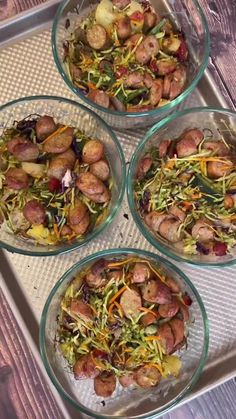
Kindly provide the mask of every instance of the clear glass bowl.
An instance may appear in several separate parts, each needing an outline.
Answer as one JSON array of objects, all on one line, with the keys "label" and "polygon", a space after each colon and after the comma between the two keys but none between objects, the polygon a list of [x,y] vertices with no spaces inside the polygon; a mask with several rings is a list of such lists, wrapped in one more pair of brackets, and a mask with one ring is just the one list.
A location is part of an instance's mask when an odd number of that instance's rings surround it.
[{"label": "clear glass bowl", "polygon": [[[187,85],[182,94],[165,106],[149,111],[137,113],[125,112],[119,112],[104,108],[94,103],[81,93],[72,83],[63,65],[63,43],[70,35],[79,19],[85,17],[99,2],[99,0],[87,0],[80,2],[77,0],[64,0],[59,7],[54,19],[52,34],[52,47],[54,59],[58,70],[61,76],[71,91],[74,92],[78,99],[83,102],[97,113],[111,126],[121,129],[127,129],[148,126],[162,119],[172,112],[179,109],[175,107],[181,104],[194,89],[202,76],[208,63],[210,46],[209,30],[206,19],[200,6],[196,0],[190,0],[186,1],[182,0],[160,0],[151,2],[161,15],[169,16],[171,20],[175,22],[178,29],[180,29],[184,32],[190,53],[188,77]],[[66,30],[66,20],[70,18],[70,26]]]},{"label": "clear glass bowl", "polygon": [[[56,284],[49,295],[42,313],[40,328],[40,346],[41,354],[47,373],[60,394],[81,411],[95,418],[118,418],[126,419],[159,417],[175,405],[190,391],[197,381],[205,364],[208,350],[209,336],[207,315],[201,298],[191,281],[176,267],[170,262],[152,253],[141,250],[123,248],[102,251],[89,256],[71,267]],[[55,335],[57,327],[57,316],[59,312],[61,300],[67,287],[78,271],[86,269],[101,258],[108,259],[138,257],[145,258],[161,267],[176,280],[184,291],[188,293],[193,302],[190,309],[193,322],[189,326],[188,346],[187,350],[181,350],[182,369],[178,378],[163,379],[158,387],[147,390],[141,389],[124,389],[119,385],[111,398],[107,399],[104,406],[94,392],[92,380],[86,380],[76,381],[61,353],[55,346]]]},{"label": "clear glass bowl", "polygon": [[191,255],[185,254],[179,249],[172,244],[168,242],[159,235],[155,235],[148,227],[139,214],[134,197],[133,189],[138,163],[142,157],[153,144],[157,145],[164,138],[168,138],[172,139],[177,138],[185,129],[194,128],[204,129],[209,128],[213,135],[210,141],[219,140],[223,136],[226,141],[232,143],[236,148],[236,113],[230,110],[216,109],[211,108],[195,108],[181,112],[175,114],[166,118],[152,127],[147,133],[136,149],[134,153],[131,161],[127,178],[127,191],[129,206],[135,222],[146,239],[158,250],[168,256],[178,261],[182,261],[197,265],[224,266],[228,266],[236,263],[236,245],[231,254],[223,256],[207,255]]},{"label": "clear glass bowl", "polygon": [[30,114],[50,115],[65,125],[79,126],[86,134],[90,135],[102,140],[105,146],[107,158],[110,164],[112,175],[114,182],[112,193],[112,197],[109,208],[109,213],[105,221],[96,228],[90,233],[85,236],[84,240],[80,241],[76,241],[71,244],[64,244],[44,246],[35,244],[31,241],[21,239],[13,234],[4,230],[0,227],[0,248],[4,248],[9,251],[34,256],[49,256],[67,252],[78,248],[96,238],[113,220],[121,204],[124,195],[125,187],[126,170],[125,161],[122,149],[119,142],[114,134],[104,121],[92,111],[74,101],[59,97],[47,96],[35,96],[20,99],[10,102],[0,107],[0,135],[5,128],[11,127],[15,120],[20,120]]}]

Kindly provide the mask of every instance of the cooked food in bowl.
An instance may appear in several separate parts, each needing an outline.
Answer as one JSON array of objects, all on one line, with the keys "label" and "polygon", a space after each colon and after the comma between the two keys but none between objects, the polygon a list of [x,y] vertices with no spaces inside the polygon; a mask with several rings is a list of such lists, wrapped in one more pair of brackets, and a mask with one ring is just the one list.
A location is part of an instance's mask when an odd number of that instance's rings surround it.
[{"label": "cooked food in bowl", "polygon": [[84,271],[79,271],[68,287],[62,299],[58,323],[57,340],[63,355],[67,360],[72,370],[76,380],[94,379],[94,390],[97,395],[103,397],[110,397],[119,383],[124,387],[137,386],[144,388],[150,388],[158,385],[161,379],[171,375],[178,376],[181,370],[181,360],[176,354],[179,349],[187,346],[188,329],[187,325],[190,321],[189,307],[193,301],[181,288],[177,281],[166,273],[161,267],[140,256],[109,260],[101,258]]},{"label": "cooked food in bowl", "polygon": [[[97,105],[122,112],[139,112],[148,111],[167,104],[181,94],[185,88],[188,71],[188,48],[184,38],[184,33],[176,29],[170,19],[159,15],[147,1],[123,0],[103,0],[83,19],[78,19],[77,25],[64,45],[64,67],[75,87]],[[66,23],[70,25],[69,18]]]},{"label": "cooked food in bowl", "polygon": [[155,254],[136,249],[110,249],[89,256],[72,266],[55,285],[47,299],[42,314],[40,326],[40,345],[43,362],[52,381],[61,394],[77,408],[92,417],[132,419],[137,418],[158,417],[183,398],[196,382],[205,363],[208,346],[208,327],[206,314],[201,298],[193,285],[185,275],[171,263]]},{"label": "cooked food in bowl", "polygon": [[215,141],[213,133],[206,125],[204,129],[192,128],[184,131],[176,138],[162,138],[157,144],[150,147],[139,161],[134,185],[136,205],[141,217],[156,237],[160,237],[178,249],[185,255],[197,255],[223,257],[234,253],[236,242],[236,172],[235,168],[236,156],[236,145],[225,140],[224,135]]}]

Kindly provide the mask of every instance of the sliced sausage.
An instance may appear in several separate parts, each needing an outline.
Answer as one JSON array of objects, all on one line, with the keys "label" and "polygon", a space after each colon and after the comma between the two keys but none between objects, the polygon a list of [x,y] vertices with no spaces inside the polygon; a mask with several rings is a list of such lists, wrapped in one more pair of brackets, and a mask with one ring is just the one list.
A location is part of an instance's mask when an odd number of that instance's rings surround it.
[{"label": "sliced sausage", "polygon": [[94,316],[93,317],[93,312],[89,305],[79,299],[73,299],[71,302],[70,307],[70,311],[75,314],[82,317],[83,320],[92,320]]},{"label": "sliced sausage", "polygon": [[87,29],[86,35],[87,37],[87,41],[91,48],[98,50],[106,49],[109,45],[109,40],[108,35],[104,27],[99,24],[94,24],[91,28]]},{"label": "sliced sausage", "polygon": [[182,222],[184,221],[186,217],[186,213],[182,210],[176,205],[174,205],[170,208],[169,213],[178,219]]},{"label": "sliced sausage", "polygon": [[158,232],[159,230],[160,224],[166,219],[167,215],[168,214],[160,214],[160,213],[156,211],[153,211],[143,217],[146,223],[154,232]]},{"label": "sliced sausage", "polygon": [[186,157],[197,153],[197,147],[195,142],[194,139],[186,139],[184,138],[179,141],[178,141],[176,145],[176,149],[178,157]]},{"label": "sliced sausage", "polygon": [[72,207],[72,204],[69,209],[68,216],[68,220],[71,227],[73,230],[73,227],[79,224],[85,216],[88,210],[86,205],[84,203],[77,199]]},{"label": "sliced sausage", "polygon": [[90,100],[99,105],[106,108],[109,108],[110,100],[109,96],[103,91],[96,89],[95,89],[91,91],[87,96]]},{"label": "sliced sausage", "polygon": [[66,152],[62,153],[51,159],[47,173],[49,178],[55,178],[59,180],[61,180],[65,174],[67,170],[68,169],[72,170],[74,167],[76,159],[76,156],[72,149],[69,148]]},{"label": "sliced sausage", "polygon": [[189,320],[190,314],[189,316],[189,311],[188,307],[184,304],[180,302],[179,303],[179,310],[181,314],[183,321],[186,322]]},{"label": "sliced sausage", "polygon": [[133,88],[140,88],[144,86],[144,75],[138,71],[133,71],[135,72],[130,73],[125,80],[125,86]]},{"label": "sliced sausage", "polygon": [[76,79],[80,80],[82,75],[82,73],[81,69],[76,66],[73,62],[69,61],[69,66],[70,74],[73,80]]},{"label": "sliced sausage", "polygon": [[44,140],[50,135],[57,129],[57,126],[54,120],[51,116],[46,115],[41,117],[37,120],[35,128],[37,140],[40,142]]},{"label": "sliced sausage", "polygon": [[18,160],[24,162],[28,162],[33,161],[37,159],[39,155],[39,150],[37,145],[29,141],[28,142],[20,143],[19,145],[19,143],[14,146],[12,153]]},{"label": "sliced sausage", "polygon": [[111,197],[110,190],[109,192],[108,188],[104,187],[104,189],[102,193],[93,194],[85,193],[84,191],[84,195],[92,201],[96,203],[106,203],[110,201]]},{"label": "sliced sausage", "polygon": [[204,133],[200,130],[196,128],[192,129],[190,129],[186,131],[181,135],[180,139],[183,140],[187,141],[191,141],[193,140],[196,146],[198,146],[204,138]]},{"label": "sliced sausage", "polygon": [[27,189],[29,185],[29,177],[26,172],[22,169],[18,168],[10,168],[7,172],[5,176],[6,183],[9,188],[16,190]]},{"label": "sliced sausage", "polygon": [[184,89],[185,83],[186,83],[187,75],[186,68],[183,66],[178,67],[173,74],[173,79],[171,83],[170,93],[169,95],[169,99],[172,100],[174,99],[181,94]]},{"label": "sliced sausage", "polygon": [[116,378],[114,374],[110,372],[102,372],[99,376],[95,377],[94,382],[94,388],[96,395],[102,397],[106,398],[111,396],[115,390],[116,386]]},{"label": "sliced sausage", "polygon": [[158,333],[160,338],[160,342],[167,355],[171,353],[174,347],[174,341],[175,339],[170,326],[168,323],[165,323],[160,326],[159,325]]},{"label": "sliced sausage", "polygon": [[137,177],[139,178],[143,178],[150,169],[152,165],[153,162],[151,157],[147,156],[144,156],[140,161],[138,165],[137,173]]},{"label": "sliced sausage", "polygon": [[201,242],[213,240],[215,234],[210,224],[207,220],[203,219],[198,219],[192,228],[192,232],[191,230],[192,236],[193,238]]},{"label": "sliced sausage", "polygon": [[158,279],[152,279],[150,280],[144,284],[141,290],[143,299],[148,302],[162,304],[166,304],[170,303],[172,298],[171,296],[171,292],[167,285],[166,285],[161,281]]},{"label": "sliced sausage", "polygon": [[126,388],[135,383],[134,377],[133,373],[129,373],[131,374],[122,375],[124,376],[119,377],[119,382],[122,386],[122,387]]},{"label": "sliced sausage", "polygon": [[143,365],[145,366],[140,367],[136,370],[134,374],[134,378],[136,382],[140,387],[145,388],[151,388],[157,386],[161,380],[161,375],[159,371],[156,367],[147,365]]},{"label": "sliced sausage", "polygon": [[174,346],[178,345],[183,341],[184,337],[184,322],[181,320],[177,318],[173,318],[175,319],[171,319],[169,323],[170,327],[171,327],[174,338]]},{"label": "sliced sausage", "polygon": [[130,20],[128,16],[123,16],[123,17],[116,21],[116,28],[118,37],[122,40],[124,40],[130,37],[131,35],[132,27],[131,29],[131,24]]},{"label": "sliced sausage", "polygon": [[69,226],[65,224],[62,228],[60,232],[60,234],[62,237],[69,236],[72,234],[72,230]]},{"label": "sliced sausage", "polygon": [[122,309],[124,313],[127,318],[132,317],[138,316],[140,313],[140,309],[142,305],[141,297],[137,291],[133,289],[126,289],[121,296],[120,300],[120,304]]},{"label": "sliced sausage", "polygon": [[110,199],[110,195],[109,191],[105,186],[101,180],[96,177],[96,176],[89,172],[84,172],[86,173],[81,173],[79,177],[76,182],[76,185],[81,192],[87,197],[91,200],[98,203],[104,203],[109,201]]},{"label": "sliced sausage", "polygon": [[153,109],[153,106],[151,105],[129,105],[127,108],[128,111],[131,112],[135,112],[133,113],[140,112],[147,112],[152,109]]},{"label": "sliced sausage", "polygon": [[83,218],[79,223],[75,225],[71,225],[71,227],[76,235],[81,235],[85,233],[87,231],[90,224],[90,216],[88,211]]},{"label": "sliced sausage", "polygon": [[101,160],[104,155],[104,147],[103,143],[99,140],[89,140],[84,146],[82,152],[82,158],[85,163],[90,164],[94,163],[100,160]]},{"label": "sliced sausage", "polygon": [[171,143],[171,140],[167,139],[168,140],[161,140],[160,144],[159,145],[159,157],[162,158],[166,156],[168,151],[168,149]]},{"label": "sliced sausage", "polygon": [[118,270],[112,270],[108,272],[107,273],[107,277],[109,280],[112,279],[117,280],[121,279],[123,275],[123,271],[120,269],[116,269]]},{"label": "sliced sausage", "polygon": [[150,90],[149,99],[152,106],[157,106],[162,97],[163,89],[163,80],[161,79],[157,79],[153,84]]},{"label": "sliced sausage", "polygon": [[135,47],[140,40],[140,39],[144,37],[142,34],[138,33],[133,35],[125,41],[125,46],[127,46],[131,48],[132,50]]},{"label": "sliced sausage", "polygon": [[97,367],[94,359],[91,354],[87,354],[89,355],[84,355],[79,358],[74,365],[73,370],[74,375],[75,379],[80,379],[93,378],[97,377],[100,373],[98,368]]},{"label": "sliced sausage", "polygon": [[167,277],[165,280],[166,285],[169,287],[172,293],[179,293],[180,291],[180,287],[178,283],[173,278]]},{"label": "sliced sausage", "polygon": [[155,26],[158,19],[158,18],[157,14],[151,11],[149,12],[145,12],[144,15],[144,21],[143,32],[145,33],[147,32]]},{"label": "sliced sausage", "polygon": [[220,141],[205,141],[203,144],[202,148],[205,149],[209,150],[215,153],[215,155],[220,156],[225,156],[229,154],[229,150],[226,146],[225,144]]},{"label": "sliced sausage", "polygon": [[26,203],[23,209],[23,214],[27,221],[31,224],[39,225],[44,223],[46,216],[46,212],[44,207],[40,202],[35,199],[32,199]]},{"label": "sliced sausage", "polygon": [[141,262],[136,262],[133,269],[133,274],[131,280],[132,283],[142,283],[149,279],[151,274],[149,267],[145,263]]},{"label": "sliced sausage", "polygon": [[135,54],[136,60],[141,64],[147,64],[150,60],[151,58],[156,56],[158,54],[160,47],[157,38],[153,35],[147,35],[141,43],[137,48]]},{"label": "sliced sausage", "polygon": [[119,9],[121,9],[121,10],[128,6],[129,5],[131,0],[112,0],[113,5]]},{"label": "sliced sausage", "polygon": [[176,298],[172,298],[172,300],[170,303],[166,304],[160,304],[158,308],[158,311],[161,317],[166,318],[171,318],[175,316],[179,310],[179,304],[177,299]]},{"label": "sliced sausage", "polygon": [[12,155],[14,150],[14,149],[16,145],[23,144],[28,144],[29,142],[29,140],[28,139],[24,137],[19,135],[19,136],[14,137],[7,142],[7,149]]},{"label": "sliced sausage", "polygon": [[177,220],[173,217],[174,218],[166,218],[160,223],[159,230],[160,235],[164,238],[170,242],[175,243],[182,239],[182,234],[179,230],[180,224],[181,226],[181,221]]},{"label": "sliced sausage", "polygon": [[105,181],[109,178],[110,172],[109,166],[106,160],[100,160],[90,165],[90,172],[98,178],[103,181]]},{"label": "sliced sausage", "polygon": [[172,59],[157,60],[158,59],[152,59],[150,63],[150,67],[151,71],[155,74],[160,76],[164,76],[168,74],[173,73],[176,68],[177,64],[176,60]]},{"label": "sliced sausage", "polygon": [[146,327],[152,324],[156,323],[157,320],[159,316],[158,314],[156,315],[149,312],[147,313],[146,313],[142,316],[140,320],[142,325],[145,327]]},{"label": "sliced sausage", "polygon": [[126,111],[126,107],[117,97],[113,96],[110,99],[111,104],[113,105],[116,110],[120,112],[124,112]]},{"label": "sliced sausage", "polygon": [[52,137],[47,137],[42,146],[44,152],[49,153],[57,154],[62,153],[68,150],[70,147],[72,143],[73,138],[74,128],[70,127],[67,127],[63,132],[56,134]]},{"label": "sliced sausage", "polygon": [[103,286],[107,283],[107,279],[105,274],[104,272],[98,273],[94,273],[90,271],[88,274],[86,274],[85,280],[88,286],[92,288],[99,288]]},{"label": "sliced sausage", "polygon": [[155,79],[146,71],[144,74],[144,83],[146,87],[150,89],[155,82]]},{"label": "sliced sausage", "polygon": [[224,198],[224,206],[227,210],[228,209],[234,208],[234,205],[236,201],[236,195],[234,198],[234,195],[226,194]]},{"label": "sliced sausage", "polygon": [[163,94],[162,92],[163,98],[169,99],[171,87],[171,83],[173,79],[173,74],[171,73],[169,74],[168,74],[164,76],[163,87]]},{"label": "sliced sausage", "polygon": [[233,163],[230,161],[228,160],[224,162],[215,161],[209,162],[207,164],[207,173],[209,178],[213,179],[217,179],[230,174],[233,169]]}]

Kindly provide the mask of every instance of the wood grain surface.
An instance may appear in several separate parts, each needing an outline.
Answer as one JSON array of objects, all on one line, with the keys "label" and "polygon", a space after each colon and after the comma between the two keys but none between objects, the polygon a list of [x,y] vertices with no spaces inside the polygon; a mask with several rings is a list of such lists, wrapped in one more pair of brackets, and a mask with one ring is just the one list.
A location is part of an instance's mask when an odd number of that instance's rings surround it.
[{"label": "wood grain surface", "polygon": [[[28,419],[61,419],[62,416],[44,379],[31,353],[6,300],[0,290],[0,419],[13,419],[17,418]],[[211,53],[209,68],[219,88],[231,107],[236,107],[236,85],[235,78],[236,56],[236,0],[217,0],[213,1],[199,0],[208,20],[211,37]],[[163,416],[163,419],[236,419],[236,384],[232,379],[231,381],[186,404]],[[46,1],[47,0],[0,0],[0,21]]]}]

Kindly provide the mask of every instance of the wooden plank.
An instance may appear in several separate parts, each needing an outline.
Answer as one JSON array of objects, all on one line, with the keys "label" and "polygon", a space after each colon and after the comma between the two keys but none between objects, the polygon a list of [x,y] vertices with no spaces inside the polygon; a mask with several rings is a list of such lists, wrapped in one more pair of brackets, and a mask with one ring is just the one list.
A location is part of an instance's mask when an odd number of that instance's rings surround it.
[{"label": "wooden plank", "polygon": [[0,288],[0,387],[0,415],[1,419],[53,419],[62,419],[63,417],[46,382],[35,361],[25,339],[9,306]]}]

